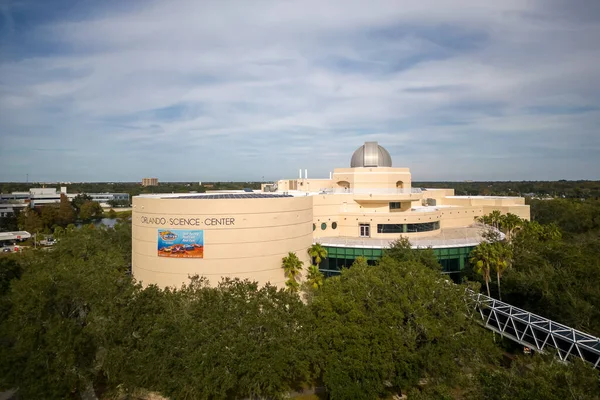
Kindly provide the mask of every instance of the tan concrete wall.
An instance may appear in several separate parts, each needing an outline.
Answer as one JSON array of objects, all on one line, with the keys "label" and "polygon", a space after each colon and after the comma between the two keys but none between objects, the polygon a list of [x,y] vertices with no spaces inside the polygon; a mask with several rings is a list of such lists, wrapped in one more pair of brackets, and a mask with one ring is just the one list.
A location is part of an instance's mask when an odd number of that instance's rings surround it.
[{"label": "tan concrete wall", "polygon": [[477,218],[483,215],[483,207],[471,206],[469,207],[456,207],[442,208],[440,209],[441,217],[441,228],[450,228],[465,227],[474,223]]},{"label": "tan concrete wall", "polygon": [[402,188],[411,188],[412,181],[410,172],[408,168],[399,168],[377,167],[370,168],[343,168],[335,169],[333,173],[332,181],[336,187],[342,186],[337,182],[350,182],[350,189],[385,189],[396,188],[397,182],[402,181]]},{"label": "tan concrete wall", "polygon": [[[307,267],[310,263],[306,250],[312,243],[312,225],[313,217],[312,196],[291,198],[241,199],[166,199],[142,197],[134,197],[132,218],[133,234],[132,268],[134,277],[145,285],[152,284],[177,287],[188,280],[188,275],[196,274],[207,277],[214,286],[224,277],[236,277],[258,281],[261,285],[269,282],[280,287],[284,286],[285,277],[280,262],[290,251],[295,252]],[[204,258],[175,258],[157,257],[157,228],[184,229],[204,229]],[[230,225],[205,225],[206,218],[234,218],[235,223]],[[182,219],[197,218],[201,225],[195,226],[175,224]],[[165,218],[165,224],[148,223],[151,217]]]},{"label": "tan concrete wall", "polygon": [[513,206],[483,206],[483,215],[491,214],[490,213],[495,210],[499,210],[503,214],[511,213],[516,215],[523,219],[528,220],[530,219],[530,205],[517,205]]},{"label": "tan concrete wall", "polygon": [[436,205],[441,205],[448,204],[444,202],[444,200],[446,196],[453,196],[454,194],[454,189],[439,189],[434,190],[429,190],[423,191],[422,196],[424,200],[428,198],[435,199],[436,201]]}]

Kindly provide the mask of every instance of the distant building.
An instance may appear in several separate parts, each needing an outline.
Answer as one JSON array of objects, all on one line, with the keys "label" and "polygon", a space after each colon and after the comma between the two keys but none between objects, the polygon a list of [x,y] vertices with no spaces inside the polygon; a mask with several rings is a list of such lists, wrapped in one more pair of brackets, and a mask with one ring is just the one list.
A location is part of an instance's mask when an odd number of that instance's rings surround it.
[{"label": "distant building", "polygon": [[104,207],[109,206],[109,202],[113,201],[123,203],[129,203],[130,197],[128,193],[87,193],[87,195],[91,197],[92,200],[100,203]]},{"label": "distant building", "polygon": [[[32,188],[27,192],[0,193],[0,217],[5,217],[20,209],[28,207],[34,208],[48,204],[56,204],[60,203],[61,195],[65,195],[71,202],[78,194],[67,193],[67,187],[61,187],[59,192],[56,188]],[[110,201],[114,201],[122,203],[128,203],[130,198],[128,193],[80,193],[90,197],[92,201],[100,202],[102,206],[108,206]]]},{"label": "distant building", "polygon": [[158,178],[143,178],[142,181],[142,186],[158,186]]}]

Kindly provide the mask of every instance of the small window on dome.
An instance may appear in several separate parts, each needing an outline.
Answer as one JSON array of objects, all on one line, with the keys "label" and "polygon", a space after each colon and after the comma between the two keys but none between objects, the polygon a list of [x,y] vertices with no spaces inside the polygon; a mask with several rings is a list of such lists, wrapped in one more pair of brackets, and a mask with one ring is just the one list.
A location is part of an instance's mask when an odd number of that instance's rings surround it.
[{"label": "small window on dome", "polygon": [[327,226],[327,225],[326,223],[322,223],[321,225],[321,229],[324,230],[326,230]]},{"label": "small window on dome", "polygon": [[337,222],[333,222],[332,225],[332,229],[334,229],[334,231],[337,227]]}]

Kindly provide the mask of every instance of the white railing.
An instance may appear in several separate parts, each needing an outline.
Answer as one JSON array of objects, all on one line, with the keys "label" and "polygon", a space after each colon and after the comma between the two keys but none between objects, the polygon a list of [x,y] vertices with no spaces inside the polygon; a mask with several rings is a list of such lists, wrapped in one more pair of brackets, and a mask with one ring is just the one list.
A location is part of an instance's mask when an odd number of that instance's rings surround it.
[{"label": "white railing", "polygon": [[[386,239],[364,238],[334,237],[320,237],[314,238],[314,242],[325,246],[338,247],[367,248],[376,248],[378,249],[389,248],[393,241],[399,239],[402,234],[396,234],[394,238]],[[435,248],[454,247],[459,247],[476,246],[482,241],[474,237],[464,237],[466,238],[446,239],[409,238],[412,248],[424,248],[431,247]]]},{"label": "white railing", "polygon": [[390,195],[399,194],[418,194],[422,193],[422,189],[418,188],[347,188],[324,188],[319,190],[321,193],[330,194],[340,194],[344,193],[353,194],[370,194],[383,195],[392,194]]},{"label": "white railing", "polygon": [[546,352],[549,348],[554,349],[561,360],[566,360],[570,357],[578,357],[591,364],[596,368],[600,368],[600,339],[562,324],[553,321],[474,291],[466,290],[466,301],[470,315],[480,317],[483,325],[487,328],[500,334],[516,342],[539,352]]}]

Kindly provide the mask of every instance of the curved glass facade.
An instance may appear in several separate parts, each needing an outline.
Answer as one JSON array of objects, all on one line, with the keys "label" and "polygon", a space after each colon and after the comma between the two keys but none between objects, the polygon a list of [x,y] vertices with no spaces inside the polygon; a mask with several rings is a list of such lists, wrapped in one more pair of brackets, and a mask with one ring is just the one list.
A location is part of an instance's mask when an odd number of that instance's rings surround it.
[{"label": "curved glass facade", "polygon": [[[326,276],[334,276],[339,274],[342,268],[346,268],[350,267],[357,257],[361,256],[366,258],[369,264],[374,265],[378,259],[382,257],[385,249],[341,247],[324,246],[328,253],[328,256],[322,262],[319,267],[320,271]],[[437,257],[442,267],[443,273],[457,273],[464,269],[468,262],[469,254],[475,246],[468,246],[466,247],[446,248],[432,249]]]}]

